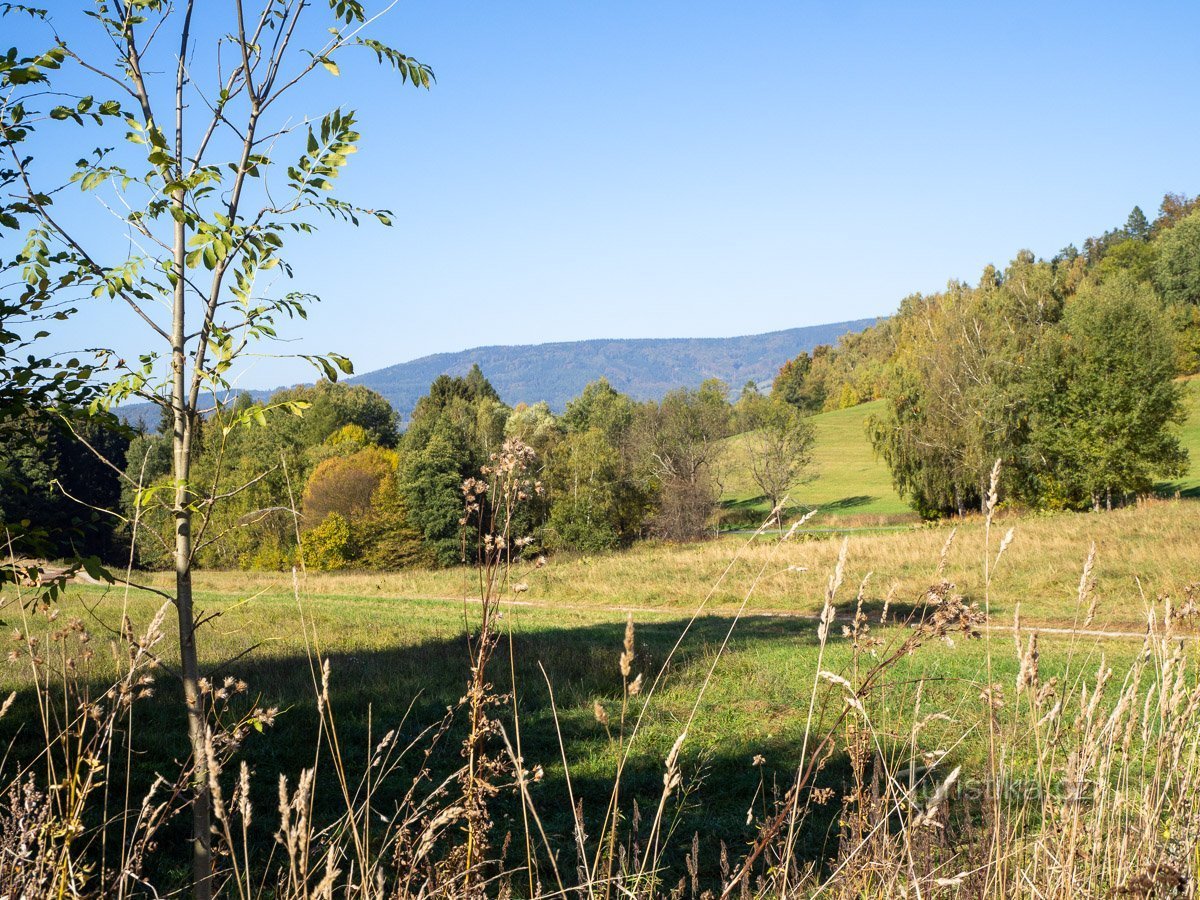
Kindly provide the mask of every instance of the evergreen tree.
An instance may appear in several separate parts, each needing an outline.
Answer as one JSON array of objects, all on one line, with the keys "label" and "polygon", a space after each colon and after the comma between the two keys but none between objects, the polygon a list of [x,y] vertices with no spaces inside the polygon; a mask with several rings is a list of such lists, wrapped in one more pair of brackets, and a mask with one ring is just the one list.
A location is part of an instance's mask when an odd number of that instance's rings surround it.
[{"label": "evergreen tree", "polygon": [[1140,241],[1144,241],[1148,239],[1150,235],[1150,224],[1145,215],[1139,206],[1135,206],[1132,210],[1127,219],[1124,229],[1127,235],[1132,239]]},{"label": "evergreen tree", "polygon": [[465,478],[478,470],[471,463],[471,453],[464,434],[447,418],[438,418],[419,446],[406,446],[402,454],[398,479],[399,493],[407,512],[409,522],[420,534],[437,562],[442,565],[451,565],[462,560],[461,523],[463,508],[462,486]]},{"label": "evergreen tree", "polygon": [[826,388],[814,371],[814,358],[804,351],[801,354],[785,363],[774,380],[772,387],[772,396],[807,414],[819,412],[826,402]]}]

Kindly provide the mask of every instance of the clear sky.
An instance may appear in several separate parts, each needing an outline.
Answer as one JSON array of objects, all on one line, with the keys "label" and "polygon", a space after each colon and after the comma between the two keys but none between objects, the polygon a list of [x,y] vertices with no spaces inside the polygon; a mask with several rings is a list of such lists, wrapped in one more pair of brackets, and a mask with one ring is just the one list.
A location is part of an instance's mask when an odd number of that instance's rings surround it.
[{"label": "clear sky", "polygon": [[[1152,218],[1164,191],[1200,191],[1197,35],[1200,5],[1190,3],[626,2],[402,2],[381,25],[382,38],[434,67],[438,85],[424,94],[363,66],[323,80],[330,102],[358,107],[364,139],[338,196],[396,210],[396,227],[327,228],[292,252],[300,287],[325,296],[291,349],[348,353],[360,372],[436,352],[478,345],[614,337],[725,336],[886,314],[909,292],[938,290],[951,278],[974,280],[987,262],[1001,265],[1023,247],[1043,256],[1121,223],[1135,203]],[[244,387],[266,387],[308,376],[294,363],[264,362],[246,376]],[[123,341],[130,320],[111,309],[87,326],[92,337]]]}]

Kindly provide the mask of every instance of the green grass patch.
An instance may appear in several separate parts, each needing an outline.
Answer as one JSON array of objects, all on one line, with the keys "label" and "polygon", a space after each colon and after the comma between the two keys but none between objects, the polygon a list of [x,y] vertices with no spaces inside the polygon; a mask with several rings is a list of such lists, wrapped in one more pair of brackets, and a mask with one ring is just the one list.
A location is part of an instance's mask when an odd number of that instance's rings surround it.
[{"label": "green grass patch", "polygon": [[[282,709],[274,728],[250,736],[239,756],[252,767],[261,852],[268,852],[278,777],[294,780],[316,755],[315,678],[310,648],[331,662],[332,700],[339,740],[351,776],[361,770],[372,746],[391,728],[423,749],[422,732],[458,704],[467,680],[466,636],[475,608],[447,601],[323,592],[321,587],[298,602],[286,586],[247,576],[240,591],[200,590],[196,602],[208,613],[220,613],[202,636],[204,668],[217,683],[227,676],[247,681],[246,699]],[[682,758],[686,790],[668,812],[678,837],[672,863],[680,867],[692,833],[701,833],[705,860],[717,860],[720,842],[741,847],[755,835],[746,813],[789,781],[799,763],[814,685],[818,693],[814,728],[841,711],[838,689],[816,679],[818,652],[817,624],[809,618],[750,614],[737,622],[725,613],[701,616],[691,625],[647,711],[623,778],[623,797],[651,810],[662,789],[663,759],[684,727],[689,731]],[[597,831],[618,763],[622,682],[617,668],[626,616],[617,610],[511,606],[503,615],[503,639],[491,669],[496,692],[515,695],[524,757],[547,773],[532,791],[551,834],[566,848],[572,843],[564,754],[574,791],[592,831]],[[932,642],[893,668],[870,705],[880,731],[903,734],[911,727],[917,681],[924,678],[921,711],[944,710],[952,720],[930,724],[929,746],[949,749],[953,763],[982,767],[985,750],[976,697],[989,678],[1010,685],[1019,668],[1010,636]],[[129,726],[137,751],[133,776],[136,797],[157,771],[167,772],[188,754],[177,688],[165,675],[153,700],[139,703]],[[159,604],[146,597],[126,601],[118,591],[80,586],[62,606],[61,615],[81,615],[97,639],[127,615],[137,628],[145,626]],[[1045,637],[1041,650],[1046,675],[1100,664],[1127,666],[1140,645],[1137,641]],[[689,623],[686,609],[637,613],[635,670],[651,682]],[[427,762],[419,751],[376,799],[381,812],[397,801],[420,764],[444,775],[459,764],[462,729],[454,725]],[[9,663],[1,680],[3,689],[19,691],[19,701],[5,723],[7,735],[34,747],[36,713],[27,675],[19,664]],[[837,804],[816,816],[801,845],[812,860],[832,853]],[[836,628],[820,668],[853,676],[852,649]],[[82,673],[95,686],[106,684],[119,664],[115,656],[99,652]],[[519,808],[505,799],[496,805],[497,842],[520,829]],[[872,603],[873,634],[889,644],[903,641],[909,632],[903,625],[879,625],[879,604]],[[843,759],[834,757],[819,782],[840,790],[847,775]],[[318,806],[331,810],[340,802],[335,781],[318,785]],[[494,712],[515,735],[512,704],[502,703]],[[175,665],[172,633],[161,644],[166,669]],[[854,586],[847,583],[840,603],[848,613]],[[183,845],[185,826],[181,820],[168,832]],[[625,732],[646,698],[632,701]],[[594,714],[598,702],[608,715],[607,728]],[[113,770],[114,789],[123,782]]]},{"label": "green grass patch", "polygon": [[1181,443],[1188,452],[1190,459],[1189,472],[1180,478],[1163,484],[1158,487],[1161,494],[1170,495],[1178,493],[1182,496],[1193,498],[1200,498],[1200,376],[1192,376],[1184,381],[1184,393],[1185,419],[1180,428]]},{"label": "green grass patch", "polygon": [[[915,516],[895,490],[886,464],[876,456],[865,433],[865,419],[882,409],[883,400],[816,415],[810,418],[815,430],[812,478],[795,486],[790,495],[792,504],[805,509],[817,507],[820,511],[813,524],[828,524],[842,527],[887,525],[917,520]],[[751,479],[748,456],[749,449],[743,436],[729,439],[723,502],[727,513],[746,521],[764,517],[769,511],[767,502]]]}]

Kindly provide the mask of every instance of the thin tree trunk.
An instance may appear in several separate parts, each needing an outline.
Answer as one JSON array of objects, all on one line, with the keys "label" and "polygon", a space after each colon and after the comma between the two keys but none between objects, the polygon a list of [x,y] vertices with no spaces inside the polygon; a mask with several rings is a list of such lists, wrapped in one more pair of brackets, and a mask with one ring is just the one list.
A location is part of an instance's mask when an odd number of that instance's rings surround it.
[{"label": "thin tree trunk", "polygon": [[[184,211],[184,188],[171,193],[172,206],[180,213],[175,218],[172,241],[174,285],[171,334],[172,364],[173,453],[175,542],[174,557],[181,671],[189,740],[193,759],[192,786],[192,849],[193,897],[197,900],[212,900],[212,834],[209,768],[205,737],[205,720],[200,681],[191,575],[193,546],[190,474],[194,419],[194,408],[187,389],[186,344],[186,291],[185,268],[187,232]],[[193,4],[189,2],[185,10],[175,88],[175,163],[181,179],[184,160],[183,145],[184,88],[187,78],[185,65]]]},{"label": "thin tree trunk", "polygon": [[[184,281],[180,276],[176,283],[173,312],[172,359],[173,372],[172,405],[174,422],[173,443],[175,545],[174,557],[181,671],[189,738],[193,760],[192,842],[193,896],[198,900],[208,900],[212,897],[211,804],[205,734],[205,721],[200,682],[191,574],[192,560],[192,513],[189,483],[194,420],[185,389],[185,324]],[[175,223],[176,273],[182,273],[185,232],[183,223]],[[175,202],[182,203],[181,195]]]}]

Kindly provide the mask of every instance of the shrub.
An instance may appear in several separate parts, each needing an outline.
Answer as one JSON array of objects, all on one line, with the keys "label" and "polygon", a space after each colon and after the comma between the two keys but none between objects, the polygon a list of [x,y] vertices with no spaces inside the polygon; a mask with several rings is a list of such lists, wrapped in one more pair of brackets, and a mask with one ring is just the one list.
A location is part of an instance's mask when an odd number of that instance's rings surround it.
[{"label": "shrub", "polygon": [[350,522],[360,518],[370,510],[373,497],[383,481],[395,473],[397,458],[395,452],[375,447],[368,447],[346,456],[337,456],[324,460],[314,469],[304,489],[303,502],[304,522],[319,523],[324,521],[330,513],[336,512]]},{"label": "shrub", "polygon": [[346,567],[354,557],[352,534],[349,522],[340,513],[332,512],[317,526],[302,536],[302,557],[307,568],[315,570],[334,570]]}]

